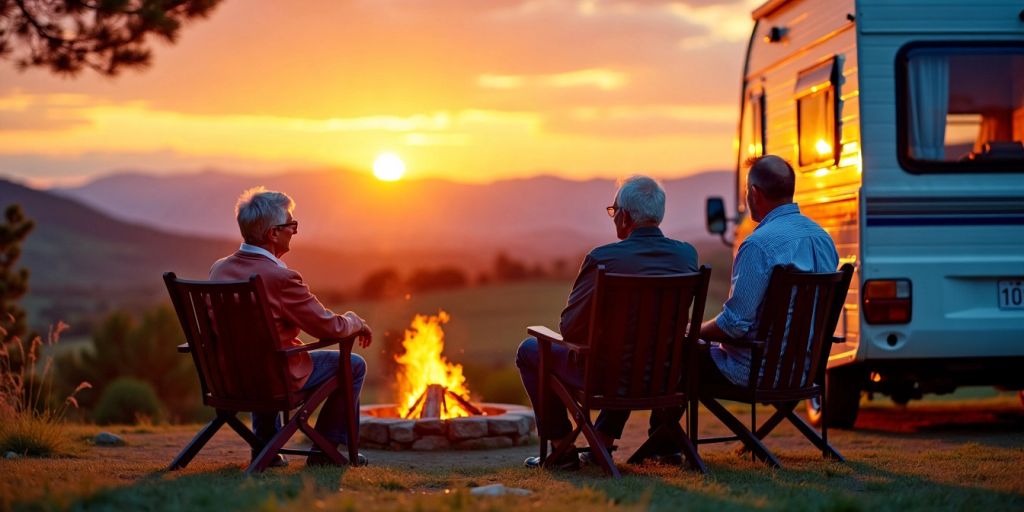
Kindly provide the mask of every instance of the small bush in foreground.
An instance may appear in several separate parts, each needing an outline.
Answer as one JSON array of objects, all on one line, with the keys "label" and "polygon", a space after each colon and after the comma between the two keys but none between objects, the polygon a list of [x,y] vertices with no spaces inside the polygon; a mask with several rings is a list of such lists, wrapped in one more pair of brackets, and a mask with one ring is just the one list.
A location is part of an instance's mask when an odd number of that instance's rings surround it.
[{"label": "small bush in foreground", "polygon": [[121,377],[110,383],[103,392],[95,411],[94,418],[98,424],[103,425],[115,423],[128,424],[134,424],[141,420],[159,421],[160,416],[161,404],[153,387],[147,382],[130,377]]}]

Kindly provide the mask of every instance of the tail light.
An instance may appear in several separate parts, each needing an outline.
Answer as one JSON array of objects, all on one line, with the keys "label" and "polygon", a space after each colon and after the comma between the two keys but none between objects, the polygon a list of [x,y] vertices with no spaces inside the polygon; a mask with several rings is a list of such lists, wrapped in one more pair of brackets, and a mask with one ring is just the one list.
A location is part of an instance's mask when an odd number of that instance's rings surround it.
[{"label": "tail light", "polygon": [[869,280],[864,283],[862,298],[862,310],[865,320],[871,324],[899,324],[910,323],[912,307],[912,294],[910,281],[906,279],[892,279],[890,280]]}]

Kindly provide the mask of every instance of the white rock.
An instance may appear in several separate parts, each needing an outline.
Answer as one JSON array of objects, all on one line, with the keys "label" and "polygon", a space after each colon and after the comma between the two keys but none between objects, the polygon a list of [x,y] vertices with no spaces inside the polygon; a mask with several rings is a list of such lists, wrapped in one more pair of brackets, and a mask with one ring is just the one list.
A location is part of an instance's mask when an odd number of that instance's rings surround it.
[{"label": "white rock", "polygon": [[109,432],[101,432],[94,437],[94,443],[99,446],[122,446],[126,443],[122,438]]},{"label": "white rock", "polygon": [[511,495],[524,496],[532,494],[532,492],[526,489],[510,487],[507,487],[502,484],[494,484],[477,487],[470,490],[470,494],[476,496],[498,496]]}]

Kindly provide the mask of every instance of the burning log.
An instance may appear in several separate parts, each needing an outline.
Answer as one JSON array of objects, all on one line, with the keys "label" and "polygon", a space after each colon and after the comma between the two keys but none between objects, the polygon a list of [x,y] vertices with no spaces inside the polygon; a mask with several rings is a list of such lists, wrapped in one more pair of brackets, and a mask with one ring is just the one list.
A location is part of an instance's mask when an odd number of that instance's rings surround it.
[{"label": "burning log", "polygon": [[445,393],[445,389],[440,384],[430,384],[424,393],[425,401],[419,418],[440,418],[442,406],[446,410],[444,397]]},{"label": "burning log", "polygon": [[420,419],[431,418],[442,418],[442,411],[448,413],[447,399],[450,398],[456,401],[458,405],[471,415],[483,415],[482,411],[460,395],[438,384],[430,384],[402,417],[407,419],[416,417]]}]

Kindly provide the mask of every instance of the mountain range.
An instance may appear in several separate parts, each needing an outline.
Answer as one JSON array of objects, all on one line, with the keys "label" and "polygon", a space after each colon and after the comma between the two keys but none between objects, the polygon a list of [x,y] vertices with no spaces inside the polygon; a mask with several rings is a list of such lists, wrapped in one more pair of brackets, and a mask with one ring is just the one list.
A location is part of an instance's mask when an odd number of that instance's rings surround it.
[{"label": "mountain range", "polygon": [[[390,253],[407,251],[452,252],[472,254],[503,250],[529,260],[579,254],[592,246],[607,242],[613,233],[603,207],[612,204],[616,187],[612,180],[575,181],[549,176],[472,184],[433,179],[383,183],[366,174],[341,170],[293,172],[259,176],[210,171],[192,174],[158,175],[124,172],[101,178],[79,187],[53,190],[58,194],[72,198],[119,219],[144,223],[173,233],[235,239],[239,236],[232,209],[240,192],[256,185],[288,193],[298,203],[294,215],[300,222],[300,234],[295,239],[296,247],[317,246],[352,252]],[[719,171],[664,181],[668,203],[662,228],[668,236],[697,242],[711,239],[704,229],[704,198],[709,195],[732,196],[733,174]]]}]

